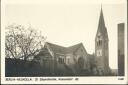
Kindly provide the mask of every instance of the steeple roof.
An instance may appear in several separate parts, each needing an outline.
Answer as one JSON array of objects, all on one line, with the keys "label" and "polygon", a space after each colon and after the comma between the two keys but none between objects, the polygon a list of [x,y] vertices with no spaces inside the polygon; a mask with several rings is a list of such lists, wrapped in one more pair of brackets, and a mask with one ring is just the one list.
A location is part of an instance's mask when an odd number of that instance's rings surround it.
[{"label": "steeple roof", "polygon": [[103,14],[102,7],[101,10],[100,15],[98,28],[102,28],[105,27],[105,23]]},{"label": "steeple roof", "polygon": [[104,37],[108,38],[108,35],[107,30],[105,24],[103,12],[102,7],[101,5],[101,10],[99,20],[97,33],[100,32]]}]

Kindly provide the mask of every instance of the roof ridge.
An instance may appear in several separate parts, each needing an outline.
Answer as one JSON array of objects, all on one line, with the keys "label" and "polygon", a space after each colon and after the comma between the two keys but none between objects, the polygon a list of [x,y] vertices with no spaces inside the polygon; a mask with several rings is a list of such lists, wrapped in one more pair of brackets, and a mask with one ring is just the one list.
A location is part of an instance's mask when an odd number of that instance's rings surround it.
[{"label": "roof ridge", "polygon": [[51,43],[47,42],[45,43],[48,44],[51,49],[56,53],[60,53],[58,52],[62,53],[66,54],[64,53],[68,54],[66,53],[71,53],[75,51],[81,46],[83,46],[83,44],[81,43],[76,44],[69,47],[65,47]]},{"label": "roof ridge", "polygon": [[68,47],[68,48],[79,45],[80,45],[84,44],[82,42],[77,44],[76,44]]},{"label": "roof ridge", "polygon": [[44,42],[46,43],[57,46],[65,48],[68,48],[79,45],[83,45],[83,43],[81,42],[74,45],[70,46],[67,47],[55,44],[54,44],[50,42]]},{"label": "roof ridge", "polygon": [[61,47],[66,48],[68,48],[60,45],[59,45],[48,42],[45,42],[52,45]]}]

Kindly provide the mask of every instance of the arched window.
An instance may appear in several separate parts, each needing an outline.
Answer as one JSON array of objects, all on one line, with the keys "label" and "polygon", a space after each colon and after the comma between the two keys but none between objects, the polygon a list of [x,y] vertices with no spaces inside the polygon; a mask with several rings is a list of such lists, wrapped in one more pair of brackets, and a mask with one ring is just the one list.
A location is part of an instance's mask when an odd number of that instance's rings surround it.
[{"label": "arched window", "polygon": [[59,56],[58,61],[61,65],[62,64],[65,62],[64,58],[60,57]]},{"label": "arched window", "polygon": [[102,40],[99,40],[99,44],[101,47],[102,43]]},{"label": "arched window", "polygon": [[83,69],[84,65],[84,61],[83,57],[80,57],[78,60],[78,65],[80,69]]},{"label": "arched window", "polygon": [[101,46],[102,44],[102,40],[100,40],[97,42],[97,46]]}]

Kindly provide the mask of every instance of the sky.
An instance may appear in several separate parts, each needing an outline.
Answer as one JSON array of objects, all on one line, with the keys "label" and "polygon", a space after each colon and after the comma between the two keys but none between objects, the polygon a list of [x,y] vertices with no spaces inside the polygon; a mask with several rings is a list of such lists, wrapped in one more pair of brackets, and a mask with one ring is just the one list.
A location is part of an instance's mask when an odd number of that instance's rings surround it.
[{"label": "sky", "polygon": [[125,16],[126,10],[126,0],[97,0],[97,2],[93,0],[88,1],[86,0],[34,0],[30,2],[30,0],[16,0],[18,1],[12,0],[8,0],[10,1],[6,2],[5,9],[5,14],[6,24],[4,25],[9,25],[14,23],[24,25],[30,25],[34,28],[43,32],[41,34],[47,37],[47,41],[56,44],[66,47],[74,45],[82,42],[85,48],[89,54],[91,54],[95,52],[95,40],[96,32],[98,28],[98,24],[101,8],[101,3],[102,5],[103,13],[106,27],[107,27],[108,34],[109,40],[109,64],[111,68],[116,69],[117,67],[117,24],[119,23],[126,22],[126,14]]}]

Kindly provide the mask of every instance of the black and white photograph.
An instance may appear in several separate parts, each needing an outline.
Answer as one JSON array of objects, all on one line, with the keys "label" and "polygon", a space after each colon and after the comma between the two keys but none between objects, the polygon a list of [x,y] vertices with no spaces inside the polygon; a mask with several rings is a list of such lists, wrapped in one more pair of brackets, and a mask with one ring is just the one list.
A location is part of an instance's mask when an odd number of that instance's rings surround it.
[{"label": "black and white photograph", "polygon": [[[27,80],[32,83],[34,77],[35,78],[34,82],[44,81],[48,82],[55,78],[56,82],[62,82],[62,80],[68,81],[72,82],[72,81],[84,83],[91,81],[90,79],[93,78],[92,83],[93,85],[95,82],[103,82],[110,83],[110,81],[117,83],[120,82],[123,84],[127,83],[127,38],[127,1],[125,0],[64,0],[31,0],[33,1],[27,0],[3,0],[2,10],[1,43],[1,64],[2,66],[1,77],[3,77],[3,82],[12,82],[10,83],[19,82],[23,82],[21,81],[27,82]],[[99,79],[106,79],[103,81]]]}]

